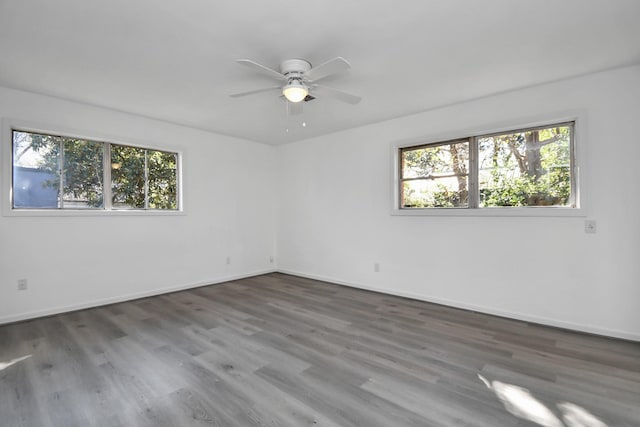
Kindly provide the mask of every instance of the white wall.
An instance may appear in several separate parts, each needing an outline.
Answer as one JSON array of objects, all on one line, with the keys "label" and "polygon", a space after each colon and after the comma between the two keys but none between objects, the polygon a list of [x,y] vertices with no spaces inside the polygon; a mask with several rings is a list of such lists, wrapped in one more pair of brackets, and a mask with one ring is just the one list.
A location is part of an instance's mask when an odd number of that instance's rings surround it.
[{"label": "white wall", "polygon": [[[0,116],[73,130],[115,140],[183,152],[185,216],[24,217],[0,216],[0,323],[270,271],[269,256],[277,253],[279,270],[356,286],[569,328],[640,340],[640,214],[637,166],[640,144],[636,127],[640,113],[640,67],[630,67],[499,95],[276,148],[112,111],[8,89],[0,88]],[[585,111],[584,136],[578,142],[588,155],[581,183],[588,192],[587,218],[597,220],[598,232],[594,235],[584,234],[584,217],[403,217],[391,215],[391,144],[399,141],[521,122],[562,114],[568,110]],[[16,285],[19,278],[28,278],[29,290],[17,292]],[[381,272],[373,272],[373,262],[380,262]],[[226,256],[232,257],[232,265],[225,265]]]},{"label": "white wall", "polygon": [[[636,66],[525,89],[288,145],[278,148],[279,193],[278,242],[279,269],[286,272],[523,319],[608,335],[640,340],[640,201],[638,165],[640,158],[639,120],[640,116],[640,67]],[[584,217],[413,217],[391,216],[391,143],[442,134],[466,136],[462,130],[498,127],[505,123],[522,124],[544,117],[562,116],[568,110],[582,110],[585,115],[579,150],[588,154],[581,177],[587,196],[586,216],[597,221],[597,234],[584,234]],[[373,272],[374,261],[380,263],[381,272]]]},{"label": "white wall", "polygon": [[[183,152],[183,166],[185,214],[174,216],[124,216],[22,217],[0,216],[0,323],[197,285],[274,270],[268,258],[275,254],[274,147],[195,130],[131,115],[4,88],[0,88],[0,117],[16,119],[38,125],[53,126],[111,140]],[[27,277],[29,290],[18,291],[16,281]],[[6,159],[0,159],[2,168],[7,167]],[[226,264],[226,256],[231,256],[231,265]]]}]

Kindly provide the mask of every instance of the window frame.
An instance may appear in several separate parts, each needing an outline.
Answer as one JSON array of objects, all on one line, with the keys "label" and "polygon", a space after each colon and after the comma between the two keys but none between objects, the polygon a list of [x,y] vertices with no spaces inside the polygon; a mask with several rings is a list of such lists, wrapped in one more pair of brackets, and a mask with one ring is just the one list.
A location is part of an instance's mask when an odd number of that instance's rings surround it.
[{"label": "window frame", "polygon": [[[392,201],[391,214],[401,216],[537,216],[543,217],[556,216],[571,216],[586,217],[586,189],[580,178],[580,173],[586,163],[586,141],[584,129],[585,113],[580,110],[556,115],[546,116],[536,120],[527,121],[522,120],[450,133],[394,142],[391,144],[392,154]],[[571,202],[575,206],[534,206],[512,207],[479,207],[478,139],[515,132],[542,129],[570,124],[573,125],[570,143],[571,169]],[[467,207],[402,208],[402,151],[411,148],[420,148],[465,141],[469,141],[469,202]]]},{"label": "window frame", "polygon": [[[182,150],[144,143],[132,143],[113,136],[100,135],[96,132],[89,132],[67,129],[58,126],[38,125],[33,123],[15,119],[3,118],[2,123],[0,158],[2,184],[0,188],[3,216],[140,216],[173,216],[185,214],[183,199],[183,176],[182,172],[183,154]],[[103,207],[96,208],[13,208],[13,131],[44,134],[61,137],[86,140],[103,144],[103,174],[104,178],[103,193]],[[176,197],[177,209],[112,208],[111,177],[111,155],[110,150],[112,145],[118,145],[137,148],[152,151],[168,152],[176,155]],[[145,198],[145,204],[149,202]]]}]

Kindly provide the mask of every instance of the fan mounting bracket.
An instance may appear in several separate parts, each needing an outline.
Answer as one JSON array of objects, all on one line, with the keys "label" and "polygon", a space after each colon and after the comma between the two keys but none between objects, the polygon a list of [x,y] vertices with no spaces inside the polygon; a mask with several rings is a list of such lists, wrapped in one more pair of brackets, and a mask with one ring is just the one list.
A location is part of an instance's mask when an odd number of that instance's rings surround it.
[{"label": "fan mounting bracket", "polygon": [[287,77],[292,77],[296,75],[303,75],[311,70],[311,65],[308,61],[301,59],[290,59],[282,62],[280,66],[281,73]]}]

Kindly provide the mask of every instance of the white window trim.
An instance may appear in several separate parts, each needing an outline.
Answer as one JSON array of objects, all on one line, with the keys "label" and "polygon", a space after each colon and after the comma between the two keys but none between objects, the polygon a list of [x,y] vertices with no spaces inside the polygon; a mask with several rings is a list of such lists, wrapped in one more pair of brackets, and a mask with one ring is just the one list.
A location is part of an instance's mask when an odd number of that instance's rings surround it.
[{"label": "white window trim", "polygon": [[[475,128],[425,136],[391,143],[391,171],[392,175],[391,204],[391,215],[398,216],[433,216],[486,217],[587,217],[587,193],[582,171],[585,171],[587,146],[586,121],[586,112],[582,110],[575,110],[536,117],[486,125]],[[575,199],[578,207],[499,207],[477,208],[424,208],[400,209],[399,179],[399,157],[401,148],[453,140],[464,139],[469,137],[511,131],[515,129],[524,129],[565,122],[575,122],[574,129],[574,149],[573,154],[575,162],[574,175],[576,191]]]},{"label": "white window trim", "polygon": [[[36,217],[111,216],[181,216],[186,214],[184,207],[183,192],[184,185],[183,180],[183,152],[176,149],[156,146],[152,143],[148,143],[137,141],[132,141],[108,135],[102,135],[96,132],[82,131],[52,125],[38,124],[23,120],[8,118],[2,118],[0,140],[2,144],[0,151],[0,170],[2,168],[0,193],[2,208],[2,215],[8,217]],[[13,134],[14,129],[28,132],[57,135],[61,135],[67,137],[154,150],[169,151],[178,154],[177,167],[177,173],[178,185],[177,194],[178,210],[108,209],[13,209],[12,204],[13,166],[12,162]]]}]

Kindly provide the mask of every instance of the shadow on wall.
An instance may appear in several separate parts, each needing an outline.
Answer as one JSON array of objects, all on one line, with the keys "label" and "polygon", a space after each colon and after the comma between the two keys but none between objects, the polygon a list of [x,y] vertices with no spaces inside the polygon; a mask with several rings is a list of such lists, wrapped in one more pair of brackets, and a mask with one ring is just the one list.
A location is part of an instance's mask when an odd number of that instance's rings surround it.
[{"label": "shadow on wall", "polygon": [[530,421],[545,427],[608,427],[608,425],[596,417],[587,410],[575,404],[567,402],[558,403],[557,406],[562,415],[562,421],[543,403],[534,397],[527,389],[498,381],[490,381],[478,374],[479,379],[485,384],[487,388],[493,392],[503,404],[506,410],[514,416]]}]

